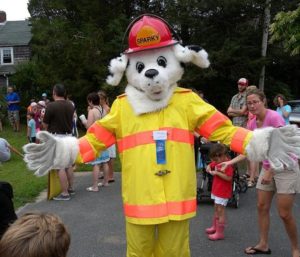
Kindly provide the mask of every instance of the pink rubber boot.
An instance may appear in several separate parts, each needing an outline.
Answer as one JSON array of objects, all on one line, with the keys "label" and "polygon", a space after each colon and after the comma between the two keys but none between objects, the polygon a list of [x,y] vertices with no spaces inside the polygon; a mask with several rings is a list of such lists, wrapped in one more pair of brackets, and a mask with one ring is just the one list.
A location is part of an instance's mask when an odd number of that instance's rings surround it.
[{"label": "pink rubber boot", "polygon": [[226,224],[222,223],[217,222],[216,227],[216,232],[213,234],[208,235],[208,237],[209,239],[214,241],[216,240],[220,240],[224,239],[224,229],[225,225]]},{"label": "pink rubber boot", "polygon": [[213,218],[212,226],[208,228],[205,230],[207,234],[212,234],[216,232],[216,226],[218,218],[216,217]]}]

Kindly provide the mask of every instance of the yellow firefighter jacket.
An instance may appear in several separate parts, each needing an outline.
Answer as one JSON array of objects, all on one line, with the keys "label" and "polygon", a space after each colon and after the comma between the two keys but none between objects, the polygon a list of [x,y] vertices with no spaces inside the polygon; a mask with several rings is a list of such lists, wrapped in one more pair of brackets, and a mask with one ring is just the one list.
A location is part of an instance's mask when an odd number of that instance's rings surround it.
[{"label": "yellow firefighter jacket", "polygon": [[[79,140],[79,146],[80,152],[77,158],[77,162],[87,162],[93,160],[100,151],[117,142],[122,168],[122,194],[126,221],[136,224],[157,224],[166,222],[170,220],[186,220],[196,215],[196,179],[194,155],[194,139],[193,132],[195,131],[212,141],[219,141],[230,146],[233,151],[244,153],[245,148],[253,133],[243,128],[234,127],[229,119],[190,90],[177,87],[166,108],[154,112],[136,116],[125,94],[118,97],[113,104],[110,113],[102,119],[94,123],[88,130],[86,135]],[[155,131],[166,131],[167,135],[165,142],[166,164],[157,164],[156,155],[156,142],[153,136]]]}]

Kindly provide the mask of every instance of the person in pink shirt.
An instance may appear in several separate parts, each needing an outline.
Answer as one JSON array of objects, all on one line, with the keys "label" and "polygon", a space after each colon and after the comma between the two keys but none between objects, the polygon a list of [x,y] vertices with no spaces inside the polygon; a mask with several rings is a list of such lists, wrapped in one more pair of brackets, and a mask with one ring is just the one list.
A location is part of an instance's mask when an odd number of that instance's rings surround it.
[{"label": "person in pink shirt", "polygon": [[[252,188],[255,187],[259,172],[259,163],[254,161],[251,161],[247,160],[247,174],[246,176],[247,180],[247,184],[248,188]],[[249,128],[249,123],[250,123],[252,119],[256,119],[256,116],[250,112],[249,112],[247,108],[248,113],[247,128]],[[258,88],[254,85],[249,85],[246,90],[246,94],[253,90],[255,90]]]},{"label": "person in pink shirt", "polygon": [[[270,225],[270,212],[273,196],[276,194],[277,209],[280,217],[283,222],[291,244],[292,257],[299,257],[300,253],[298,243],[297,228],[295,218],[293,214],[293,206],[295,199],[295,195],[300,192],[300,173],[298,161],[295,161],[295,165],[293,170],[284,169],[275,173],[274,173],[267,160],[263,161],[261,172],[256,186],[257,192],[257,201],[258,221],[260,238],[258,244],[245,248],[245,253],[250,255],[257,254],[271,254],[271,249],[269,248],[268,237]],[[248,129],[254,130],[260,128],[269,127],[273,127],[277,128],[286,125],[281,115],[274,111],[266,108],[265,104],[266,100],[265,94],[261,90],[257,89],[248,93],[246,97],[246,102],[248,109],[252,114],[256,115],[256,119],[251,120],[249,123]],[[227,165],[231,165],[247,157],[240,155],[230,161],[222,163],[222,169],[226,169]]]}]

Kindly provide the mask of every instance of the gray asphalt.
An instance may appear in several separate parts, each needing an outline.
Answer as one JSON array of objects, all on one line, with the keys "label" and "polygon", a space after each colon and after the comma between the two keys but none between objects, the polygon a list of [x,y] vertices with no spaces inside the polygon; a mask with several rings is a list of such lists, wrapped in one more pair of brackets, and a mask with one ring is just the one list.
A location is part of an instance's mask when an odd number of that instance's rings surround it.
[{"label": "gray asphalt", "polygon": [[[47,201],[43,195],[41,200],[35,203],[31,203],[18,210],[18,215],[31,211],[53,212],[60,216],[71,232],[71,245],[68,257],[126,257],[126,244],[124,222],[120,189],[120,173],[115,173],[116,182],[112,183],[110,187],[103,188],[97,193],[88,192],[84,189],[91,184],[91,173],[76,173],[75,183],[76,195],[69,201],[58,202],[56,201]],[[249,189],[245,194],[241,194],[239,209],[228,207],[227,212],[228,221],[225,233],[226,238],[222,241],[213,242],[208,240],[204,231],[206,227],[210,226],[211,220],[213,213],[213,204],[209,201],[203,201],[198,206],[197,216],[191,220],[190,235],[190,245],[192,257],[235,257],[248,256],[243,253],[244,248],[256,244],[258,237],[258,233],[256,211],[256,198],[255,189]],[[291,257],[290,253],[289,242],[282,223],[276,211],[276,202],[274,198],[271,216],[270,247],[272,251],[272,257]],[[299,232],[300,228],[299,214],[300,212],[300,199],[297,195],[294,211],[298,220],[297,225]]]}]

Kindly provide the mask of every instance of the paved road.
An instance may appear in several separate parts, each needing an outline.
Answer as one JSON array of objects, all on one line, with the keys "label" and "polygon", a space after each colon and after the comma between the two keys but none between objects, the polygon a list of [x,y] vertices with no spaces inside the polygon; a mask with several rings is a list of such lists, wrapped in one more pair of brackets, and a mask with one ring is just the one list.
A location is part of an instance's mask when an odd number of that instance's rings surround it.
[{"label": "paved road", "polygon": [[[120,174],[116,174],[116,182],[109,187],[101,189],[99,193],[86,192],[85,188],[90,185],[91,179],[91,174],[84,173],[78,174],[77,172],[75,185],[76,191],[76,195],[71,201],[59,202],[42,200],[36,203],[29,204],[19,210],[18,216],[25,212],[37,210],[40,211],[53,212],[59,215],[71,231],[71,246],[68,257],[122,257],[126,256],[126,248],[125,233],[120,190]],[[242,194],[241,196],[239,209],[227,208],[228,224],[226,230],[226,239],[222,241],[212,242],[207,239],[203,229],[210,225],[213,210],[213,205],[209,202],[201,203],[198,207],[197,215],[191,222],[191,233],[190,237],[192,257],[236,257],[247,256],[242,252],[245,247],[256,243],[258,233],[256,224],[255,189],[249,189],[246,194]],[[282,224],[277,214],[274,201],[271,217],[272,228],[270,235],[270,246],[272,250],[272,257],[290,257],[289,247],[289,243]],[[300,197],[297,197],[295,205],[295,213],[299,220],[300,214]],[[297,225],[300,232],[300,220]]]}]

